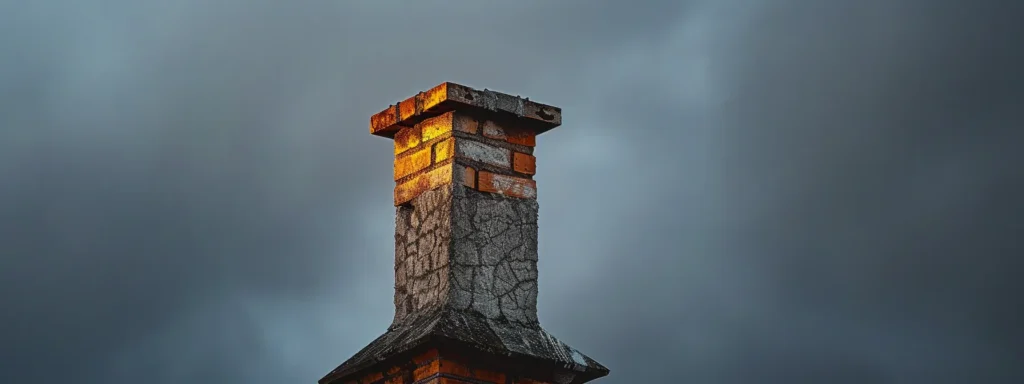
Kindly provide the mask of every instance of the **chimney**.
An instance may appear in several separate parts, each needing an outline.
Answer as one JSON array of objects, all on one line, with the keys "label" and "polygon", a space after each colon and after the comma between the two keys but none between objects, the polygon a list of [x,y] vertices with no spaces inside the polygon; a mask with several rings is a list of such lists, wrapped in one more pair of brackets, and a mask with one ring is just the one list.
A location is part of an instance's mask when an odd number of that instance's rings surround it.
[{"label": "chimney", "polygon": [[394,203],[396,207],[394,320],[386,332],[320,380],[318,384],[418,384],[422,383],[581,384],[608,374],[608,369],[547,333],[540,325],[537,316],[538,207],[533,150],[536,136],[561,124],[561,109],[489,90],[478,90],[452,83],[443,83],[371,116],[370,134],[394,139]]}]

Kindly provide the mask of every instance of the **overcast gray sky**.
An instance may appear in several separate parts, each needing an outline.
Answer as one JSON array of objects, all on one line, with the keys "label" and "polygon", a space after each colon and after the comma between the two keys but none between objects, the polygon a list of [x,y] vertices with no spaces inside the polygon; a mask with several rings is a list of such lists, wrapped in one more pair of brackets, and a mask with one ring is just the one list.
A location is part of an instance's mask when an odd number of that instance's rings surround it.
[{"label": "overcast gray sky", "polygon": [[393,224],[391,142],[368,134],[369,115],[444,80],[497,90],[564,107],[564,125],[537,139],[540,228],[540,318],[546,329],[611,368],[607,383],[1024,383],[1024,305],[1014,292],[1024,291],[1021,230],[1024,127],[1024,3],[1007,1],[898,0],[490,1],[204,1],[8,1],[0,4],[0,383],[313,383],[386,329],[392,317]]}]

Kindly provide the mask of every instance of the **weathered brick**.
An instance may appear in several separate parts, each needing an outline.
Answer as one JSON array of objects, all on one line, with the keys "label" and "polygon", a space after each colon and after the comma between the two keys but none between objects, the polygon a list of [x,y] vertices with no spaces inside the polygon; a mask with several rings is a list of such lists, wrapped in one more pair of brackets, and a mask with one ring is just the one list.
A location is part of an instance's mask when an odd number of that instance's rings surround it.
[{"label": "weathered brick", "polygon": [[454,156],[454,138],[449,138],[434,144],[434,161],[439,163],[450,158]]},{"label": "weathered brick", "polygon": [[417,114],[417,96],[412,96],[403,101],[399,103],[398,107],[399,117],[399,122],[410,118]]},{"label": "weathered brick", "polygon": [[536,184],[534,180],[490,173],[491,172],[478,171],[477,189],[484,192],[496,193],[519,198],[536,198]]},{"label": "weathered brick", "polygon": [[534,175],[536,170],[535,157],[531,155],[517,152],[514,152],[513,157],[513,169],[517,172],[530,175]]},{"label": "weathered brick", "polygon": [[478,131],[479,126],[479,122],[474,118],[465,114],[458,113],[454,115],[453,122],[453,128],[456,130],[475,135]]},{"label": "weathered brick", "polygon": [[412,384],[407,381],[406,381],[404,376],[397,376],[389,378],[383,383],[388,384]]},{"label": "weathered brick", "polygon": [[380,134],[387,135],[387,131],[395,125],[398,121],[398,112],[397,105],[394,105],[372,116],[370,124],[370,134]]},{"label": "weathered brick", "polygon": [[428,111],[440,104],[444,102],[448,99],[448,87],[449,83],[445,82],[438,85],[420,95],[422,108],[424,111]]},{"label": "weathered brick", "polygon": [[421,136],[423,143],[452,131],[453,112],[449,112],[444,114],[424,120],[419,125],[421,129]]},{"label": "weathered brick", "polygon": [[407,156],[394,159],[394,179],[397,180],[431,166],[431,148],[427,147],[416,151]]},{"label": "weathered brick", "polygon": [[456,150],[457,156],[472,160],[478,161],[483,163],[507,168],[511,168],[511,151],[505,148],[496,147],[472,140],[463,139],[456,141]]},{"label": "weathered brick", "polygon": [[429,190],[451,183],[453,167],[447,166],[443,166],[418,175],[407,181],[396,186],[394,193],[394,203],[396,206],[404,204],[411,200],[423,192]]},{"label": "weathered brick", "polygon": [[435,360],[430,363],[426,365],[421,366],[415,369],[413,376],[414,380],[422,380],[427,378],[438,373],[440,364],[440,360]]},{"label": "weathered brick", "polygon": [[419,145],[421,141],[420,138],[420,127],[404,127],[396,133],[394,139],[395,155],[400,154]]},{"label": "weathered brick", "polygon": [[394,375],[402,371],[402,367],[398,366],[394,366],[386,372],[389,375]]},{"label": "weathered brick", "polygon": [[501,140],[506,140],[507,137],[504,129],[492,121],[489,120],[484,122],[482,132],[484,136],[489,138]]},{"label": "weathered brick", "polygon": [[442,384],[474,384],[474,383],[467,381],[457,379],[448,377],[441,377],[439,383]]},{"label": "weathered brick", "polygon": [[506,133],[507,137],[506,139],[509,143],[532,147],[536,147],[536,133],[526,129],[518,128],[519,129],[507,130]]},{"label": "weathered brick", "polygon": [[453,175],[453,183],[459,183],[469,188],[476,188],[476,172],[474,168],[458,164],[452,164],[455,168]]}]

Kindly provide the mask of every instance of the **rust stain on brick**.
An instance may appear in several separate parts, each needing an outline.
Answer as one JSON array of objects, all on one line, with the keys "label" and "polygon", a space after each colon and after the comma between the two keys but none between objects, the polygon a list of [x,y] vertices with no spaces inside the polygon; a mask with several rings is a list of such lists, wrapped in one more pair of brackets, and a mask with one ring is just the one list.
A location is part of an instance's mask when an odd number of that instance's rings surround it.
[{"label": "rust stain on brick", "polygon": [[534,175],[536,170],[535,160],[537,159],[534,156],[517,152],[515,152],[513,156],[513,169],[517,172],[530,175]]},{"label": "rust stain on brick", "polygon": [[431,166],[431,148],[428,147],[418,150],[410,155],[395,159],[394,164],[394,179],[397,180]]}]

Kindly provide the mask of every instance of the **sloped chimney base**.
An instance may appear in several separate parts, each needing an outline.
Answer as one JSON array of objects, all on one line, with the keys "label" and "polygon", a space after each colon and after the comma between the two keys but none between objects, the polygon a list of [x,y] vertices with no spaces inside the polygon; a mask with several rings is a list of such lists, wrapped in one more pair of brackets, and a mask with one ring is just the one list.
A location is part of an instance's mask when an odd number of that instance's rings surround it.
[{"label": "sloped chimney base", "polygon": [[[552,336],[538,325],[524,325],[506,321],[488,319],[476,313],[444,309],[392,328],[365,347],[321,380],[319,384],[376,383],[430,383],[432,378],[470,379],[464,382],[513,383],[548,383],[571,384],[582,383],[607,375],[609,371],[602,365]],[[437,358],[415,358],[430,354],[441,356]],[[464,367],[457,369],[446,369],[444,365]],[[441,361],[432,368],[432,361]]]}]

